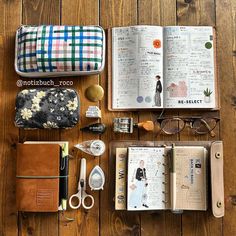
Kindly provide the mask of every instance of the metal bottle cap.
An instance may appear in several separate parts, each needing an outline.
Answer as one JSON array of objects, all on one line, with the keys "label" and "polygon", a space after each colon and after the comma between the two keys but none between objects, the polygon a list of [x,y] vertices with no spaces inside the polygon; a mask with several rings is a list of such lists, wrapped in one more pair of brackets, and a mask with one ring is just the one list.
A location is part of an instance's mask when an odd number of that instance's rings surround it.
[{"label": "metal bottle cap", "polygon": [[93,102],[94,102],[98,101],[102,99],[104,95],[104,91],[102,87],[98,85],[94,84],[96,85],[92,85],[87,88],[85,92],[85,95],[87,99]]}]

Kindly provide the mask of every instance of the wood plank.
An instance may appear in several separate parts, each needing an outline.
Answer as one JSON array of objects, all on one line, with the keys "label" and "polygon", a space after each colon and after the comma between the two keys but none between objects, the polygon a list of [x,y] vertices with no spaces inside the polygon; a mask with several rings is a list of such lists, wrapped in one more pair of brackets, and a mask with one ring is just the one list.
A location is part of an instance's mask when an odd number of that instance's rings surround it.
[{"label": "wood plank", "polygon": [[[145,1],[139,0],[139,24],[144,24],[159,25],[163,26],[168,25],[176,25],[176,4],[175,0],[161,1],[162,0],[156,1],[151,0],[149,1]],[[148,213],[146,212],[141,214],[142,231],[142,235],[152,235],[155,231],[155,235],[176,235],[181,234],[181,216],[173,214],[169,211],[161,211],[157,212]],[[178,140],[178,135],[172,136],[160,135],[155,132],[147,132],[140,130],[139,135],[139,140],[149,140],[156,141],[158,136],[158,140]],[[159,110],[159,112],[139,112],[139,121],[141,122],[145,120],[155,120],[163,110]],[[173,112],[165,112],[165,115],[176,115],[179,113]],[[170,225],[172,227],[165,227]],[[157,127],[154,128],[157,130]],[[157,126],[157,124],[154,125]]]},{"label": "wood plank", "polygon": [[23,0],[23,10],[22,8],[23,14],[23,24],[39,25],[46,24],[59,24],[60,22],[60,0],[33,0]]},{"label": "wood plank", "polygon": [[216,22],[215,13],[215,5],[214,0],[208,0],[204,1],[200,0],[177,0],[177,20],[179,25],[208,25],[215,26],[215,20]]},{"label": "wood plank", "polygon": [[32,235],[39,236],[43,235],[47,236],[58,235],[58,219],[57,214],[53,213],[21,213],[20,215],[18,225],[19,223],[19,235]]},{"label": "wood plank", "polygon": [[[208,25],[215,26],[215,4],[214,0],[200,1],[201,0],[193,1],[189,1],[177,0],[177,21],[178,25]],[[183,235],[221,235],[222,229],[222,220],[214,218],[211,212],[211,208],[210,206],[207,212],[197,212],[187,211],[183,213],[182,218],[182,229]],[[208,135],[194,135],[191,129],[185,128],[185,130],[181,132],[180,136],[180,140],[208,140],[212,138]],[[179,115],[185,115],[189,116],[198,115],[202,115],[205,113],[200,111],[189,110],[187,111],[181,111]],[[215,139],[219,139],[219,126],[215,129],[216,135]],[[216,113],[217,116],[220,113]]]},{"label": "wood plank", "polygon": [[14,57],[15,30],[19,25],[21,21],[21,1],[5,1],[1,0],[0,3],[0,58],[0,92],[1,96],[0,101],[0,131],[1,129],[0,138],[0,204],[0,235],[4,235],[8,236],[13,235],[17,235],[18,231],[17,224],[17,219],[18,215],[16,211],[15,194],[15,158],[16,154],[15,145],[18,141],[18,131],[14,126],[13,119],[14,121],[14,110],[15,96],[18,90],[16,84],[18,77],[15,73],[13,65]]},{"label": "wood plank", "polygon": [[[212,213],[211,204],[210,181],[210,176],[208,179],[208,209],[209,210],[200,212],[196,211],[185,211],[182,216],[182,229],[183,235],[222,235],[222,231],[223,227],[221,218],[215,218]],[[216,140],[220,140],[219,131],[219,125],[216,125],[218,126],[214,129],[215,137],[211,137],[210,135],[195,135],[193,131],[189,128],[186,127],[184,131],[180,133],[180,140],[192,141],[193,140],[200,141],[209,140],[211,141]],[[190,117],[195,115],[198,116],[203,114],[207,116],[207,114],[212,115],[212,112],[208,112],[202,113],[192,111],[190,112],[185,112],[180,115],[183,115],[190,116]],[[215,116],[219,116],[219,112],[213,112]]]},{"label": "wood plank", "polygon": [[[60,24],[60,0],[38,1],[23,0],[23,5],[22,14],[23,18],[22,23],[31,25],[50,24]],[[25,213],[19,215],[19,235],[28,235],[32,234],[37,235],[41,235],[42,231],[44,235],[58,235],[58,214],[56,213],[47,214],[43,213]],[[48,141],[59,140],[60,136],[60,130],[31,130],[33,131],[20,130],[20,141]],[[22,79],[23,81],[28,79]]]},{"label": "wood plank", "polygon": [[156,0],[138,0],[138,23],[140,24],[161,25],[161,26],[174,25],[176,24],[176,0],[167,0],[163,1],[159,0],[155,1]]},{"label": "wood plank", "polygon": [[[87,163],[87,177],[95,165],[99,164],[99,158],[95,158],[78,151],[72,149],[72,146],[83,141],[95,139],[99,139],[98,135],[83,133],[78,129],[89,124],[97,122],[99,120],[86,118],[85,113],[89,105],[95,105],[99,106],[98,102],[94,103],[87,100],[84,95],[87,87],[93,84],[99,84],[99,77],[96,75],[93,76],[85,76],[70,78],[74,82],[73,87],[80,93],[80,124],[72,129],[70,130],[63,130],[61,133],[61,140],[69,140],[71,149],[73,151],[74,159],[70,161],[69,195],[69,196],[77,191],[77,182],[79,177],[80,167],[80,161],[81,157],[86,157]],[[99,192],[95,191],[91,192],[89,187],[87,184],[87,192],[93,195],[95,202],[94,207],[87,211],[81,207],[77,210],[73,210],[68,207],[68,211],[64,213],[66,217],[74,218],[74,222],[66,223],[62,216],[60,216],[60,235],[99,235]],[[77,0],[73,1],[67,0],[62,0],[62,10],[61,23],[65,25],[99,25],[99,0]]]},{"label": "wood plank", "polygon": [[[140,235],[140,221],[139,214],[137,213],[122,211],[115,211],[114,208],[114,200],[113,202],[115,184],[114,179],[115,171],[114,160],[109,160],[108,148],[106,152],[101,159],[101,166],[106,175],[106,188],[101,192],[100,205],[100,234],[108,236],[111,235]],[[101,26],[106,29],[111,27],[133,25],[137,24],[137,1],[133,0],[119,0],[115,1],[109,0],[100,0],[100,17]],[[112,130],[112,120],[116,117],[133,117],[136,122],[138,119],[137,114],[130,112],[114,112],[112,113],[108,111],[108,106],[107,102],[103,102],[101,105],[102,110],[103,122],[107,125],[108,129],[106,133],[101,138],[106,142],[107,146],[111,140],[123,140],[138,139],[138,135],[137,131],[130,135],[115,134]],[[108,72],[107,66],[101,76],[101,84],[107,90],[108,86],[107,82]],[[106,64],[111,63],[111,58],[106,60]],[[106,94],[106,100],[108,95]]]},{"label": "wood plank", "polygon": [[[16,0],[6,1],[0,0],[0,70],[0,91],[1,95],[0,104],[0,126],[1,130],[0,139],[0,235],[100,235],[229,235],[236,235],[235,190],[235,164],[234,160],[236,149],[234,145],[235,141],[236,96],[235,92],[236,64],[236,2],[232,0],[167,0],[163,1],[159,0],[99,0],[94,1],[77,0],[73,1],[65,0]],[[107,66],[101,77],[96,76],[77,78],[67,78],[55,79],[56,83],[60,81],[73,81],[73,87],[81,93],[81,126],[89,124],[90,120],[85,119],[85,111],[90,103],[84,97],[84,90],[91,84],[100,82],[105,90],[105,99],[99,104],[102,109],[102,121],[108,126],[108,130],[101,138],[108,144],[111,139],[169,140],[213,140],[222,138],[224,142],[226,215],[223,220],[214,218],[210,210],[206,212],[186,212],[182,216],[176,216],[169,212],[142,213],[120,212],[114,211],[112,198],[114,193],[114,167],[110,165],[108,151],[99,159],[94,159],[73,149],[73,145],[81,141],[100,137],[98,136],[81,133],[78,126],[70,130],[51,130],[19,131],[13,125],[15,96],[19,89],[15,84],[18,77],[15,73],[12,65],[14,58],[14,38],[16,28],[22,23],[27,24],[84,24],[96,24],[100,21],[103,27],[107,28],[113,26],[145,24],[175,25],[176,16],[179,25],[216,25],[217,31],[217,46],[221,96],[221,124],[215,129],[216,135],[213,139],[207,135],[195,137],[187,127],[181,135],[168,137],[142,131],[129,135],[122,135],[114,134],[112,130],[112,118],[120,116],[132,116],[137,121],[152,119],[160,113],[142,112],[137,113],[127,112],[107,112]],[[105,190],[100,193],[92,193],[95,198],[95,207],[86,213],[82,208],[77,211],[69,210],[63,214],[68,217],[74,217],[76,221],[68,223],[62,215],[44,213],[30,214],[19,214],[18,230],[17,225],[17,214],[15,210],[15,143],[19,141],[33,140],[66,140],[70,142],[71,152],[75,157],[70,163],[70,173],[69,194],[76,192],[77,179],[79,172],[79,163],[80,157],[85,156],[88,162],[88,173],[95,164],[100,163],[105,172],[107,181],[105,186]],[[186,111],[180,111],[179,115],[187,115],[202,114],[202,112]],[[178,112],[168,111],[167,115],[179,114]],[[174,9],[177,5],[177,16]],[[181,219],[183,223],[181,230]]]},{"label": "wood plank", "polygon": [[235,120],[236,116],[236,96],[235,92],[236,88],[236,2],[228,0],[221,1],[217,0],[216,3],[217,30],[218,36],[217,47],[218,57],[219,73],[221,93],[221,130],[221,137],[224,142],[224,172],[225,194],[225,203],[226,213],[223,219],[223,235],[236,235],[236,227],[235,223],[236,219],[235,203],[236,189],[235,190],[236,182],[236,173],[235,171],[236,167],[235,158],[236,148],[235,144],[236,136],[236,124]]}]

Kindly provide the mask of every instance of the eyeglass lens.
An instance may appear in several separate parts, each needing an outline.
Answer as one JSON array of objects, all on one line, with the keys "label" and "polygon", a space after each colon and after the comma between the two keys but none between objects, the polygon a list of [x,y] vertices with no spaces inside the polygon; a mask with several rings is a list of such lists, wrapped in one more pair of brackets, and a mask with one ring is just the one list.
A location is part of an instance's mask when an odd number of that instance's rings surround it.
[{"label": "eyeglass lens", "polygon": [[166,119],[161,122],[161,129],[167,134],[175,134],[179,132],[184,128],[185,124],[185,122],[181,119],[177,118],[174,118],[170,119]]},{"label": "eyeglass lens", "polygon": [[215,128],[216,124],[216,120],[212,118],[206,118],[202,119],[198,119],[194,121],[193,126],[193,127],[198,134],[205,134],[209,132]]}]

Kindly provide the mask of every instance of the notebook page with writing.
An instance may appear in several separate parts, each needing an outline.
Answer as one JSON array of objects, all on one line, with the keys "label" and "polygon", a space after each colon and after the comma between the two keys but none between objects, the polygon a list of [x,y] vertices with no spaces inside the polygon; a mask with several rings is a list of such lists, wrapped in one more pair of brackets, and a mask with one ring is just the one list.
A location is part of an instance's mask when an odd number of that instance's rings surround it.
[{"label": "notebook page with writing", "polygon": [[166,152],[164,147],[128,147],[128,170],[127,193],[127,210],[135,211],[136,210],[156,210],[167,209],[166,204],[166,189],[169,184],[170,183],[166,183],[166,177],[169,173],[166,173]]},{"label": "notebook page with writing", "polygon": [[163,108],[163,95],[162,91],[163,81],[163,28],[159,26],[151,26],[139,25],[141,26],[118,27],[112,28],[112,109],[126,109],[149,108]]},{"label": "notebook page with writing", "polygon": [[216,106],[217,91],[216,86],[215,60],[214,51],[215,46],[214,35],[214,31],[213,27],[205,26],[168,26],[163,28],[164,48],[164,79],[165,81],[163,90],[165,103],[165,108],[215,108]]}]

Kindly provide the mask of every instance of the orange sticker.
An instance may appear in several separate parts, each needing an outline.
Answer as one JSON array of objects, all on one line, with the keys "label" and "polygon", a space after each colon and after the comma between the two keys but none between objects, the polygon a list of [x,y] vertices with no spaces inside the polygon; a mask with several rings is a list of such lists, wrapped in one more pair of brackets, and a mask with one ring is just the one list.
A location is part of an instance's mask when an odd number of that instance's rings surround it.
[{"label": "orange sticker", "polygon": [[161,41],[158,39],[157,39],[153,41],[153,44],[154,48],[160,48],[161,46]]}]

